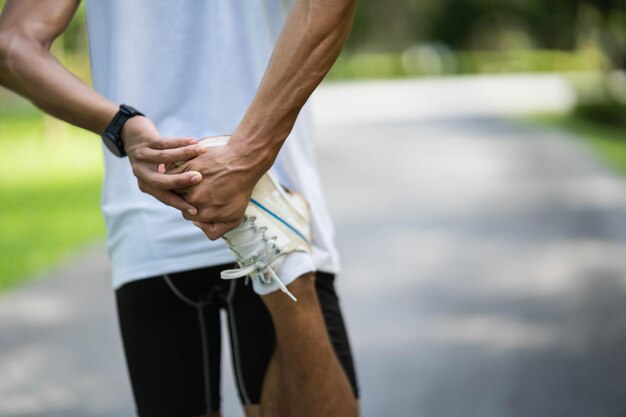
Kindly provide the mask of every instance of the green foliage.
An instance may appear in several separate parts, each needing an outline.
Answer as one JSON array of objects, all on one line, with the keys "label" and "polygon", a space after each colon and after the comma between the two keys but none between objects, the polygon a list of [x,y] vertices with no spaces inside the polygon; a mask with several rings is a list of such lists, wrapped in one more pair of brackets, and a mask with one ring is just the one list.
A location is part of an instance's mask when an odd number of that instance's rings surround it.
[{"label": "green foliage", "polygon": [[612,68],[626,68],[626,1],[622,0],[411,0],[359,0],[354,27],[347,46],[349,53],[366,52],[400,52],[413,45],[438,42],[453,50],[488,50],[497,51],[523,49],[548,49],[570,51],[586,47],[591,44],[604,51]]},{"label": "green foliage", "polygon": [[56,263],[78,246],[85,244],[104,235],[104,229],[99,207],[100,184],[102,171],[100,145],[94,136],[74,128],[68,127],[48,118],[10,116],[0,113],[0,163],[5,174],[0,177],[0,290],[11,287]]},{"label": "green foliage", "polygon": [[413,75],[422,75],[407,71],[403,64],[402,59],[400,54],[384,53],[375,53],[369,54],[363,53],[350,56],[345,54],[339,58],[329,73],[327,79],[331,80],[342,79],[365,79],[388,78],[395,78]]},{"label": "green foliage", "polygon": [[607,125],[626,130],[626,72],[620,71],[615,71],[606,74],[600,73],[575,76],[571,76],[571,81],[576,90],[577,102],[571,114],[579,119]]},{"label": "green foliage", "polygon": [[404,53],[362,53],[341,55],[327,76],[330,80],[353,79],[377,79],[422,76],[455,75],[461,74],[465,75],[491,73],[555,72],[582,71],[599,71],[605,66],[605,58],[599,51],[590,49],[573,52],[546,50],[470,51],[455,52],[435,46],[422,46],[414,50],[410,49]]},{"label": "green foliage", "polygon": [[[601,123],[605,125],[609,125],[626,129],[626,104],[615,102],[606,102],[608,103],[588,104],[580,104],[575,107],[573,111],[573,115],[579,118],[593,122]],[[626,150],[626,143],[623,144]]]},{"label": "green foliage", "polygon": [[536,50],[473,51],[462,51],[457,54],[458,60],[458,74],[500,73],[545,72],[590,71],[599,71],[604,67],[605,58],[599,51],[591,49],[571,52],[556,50]]}]

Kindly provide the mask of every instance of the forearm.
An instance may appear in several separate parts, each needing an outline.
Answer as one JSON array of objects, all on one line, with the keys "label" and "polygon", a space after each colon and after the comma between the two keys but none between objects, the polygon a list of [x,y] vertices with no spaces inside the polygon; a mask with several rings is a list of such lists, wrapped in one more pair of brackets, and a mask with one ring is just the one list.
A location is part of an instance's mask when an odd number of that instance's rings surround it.
[{"label": "forearm", "polygon": [[[32,101],[36,105],[46,112],[70,123],[97,133],[102,133],[117,110],[117,106],[96,92],[66,69],[48,50],[54,36],[50,32],[40,33],[35,25],[27,26],[28,19],[18,19],[21,9],[9,3],[0,20],[0,84]],[[64,3],[66,10],[52,9],[60,16],[52,16],[48,19],[70,19],[73,12],[71,3]],[[63,25],[59,22],[55,30],[60,30]]]},{"label": "forearm", "polygon": [[46,112],[65,121],[96,133],[101,134],[117,111],[117,106],[94,91],[63,67],[48,51],[37,46],[28,41],[14,38],[11,48],[16,48],[4,56],[0,69],[0,84],[30,100],[37,106]]},{"label": "forearm", "polygon": [[233,135],[233,141],[241,146],[242,152],[251,155],[256,155],[256,163],[263,165],[271,165],[284,141],[291,131],[301,109],[332,66],[340,52],[350,31],[355,9],[355,0],[298,0],[289,14],[280,35],[259,88],[242,121]]}]

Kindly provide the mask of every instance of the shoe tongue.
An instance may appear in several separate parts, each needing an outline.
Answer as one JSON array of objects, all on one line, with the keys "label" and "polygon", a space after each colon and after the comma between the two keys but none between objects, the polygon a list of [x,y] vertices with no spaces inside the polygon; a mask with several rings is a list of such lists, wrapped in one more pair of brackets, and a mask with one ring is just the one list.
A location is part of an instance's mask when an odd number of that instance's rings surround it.
[{"label": "shoe tongue", "polygon": [[[226,145],[230,139],[231,135],[223,135],[217,136],[206,137],[200,140],[199,144],[207,148],[220,147]],[[182,165],[182,162],[174,162],[166,165],[166,171],[173,169]]]}]

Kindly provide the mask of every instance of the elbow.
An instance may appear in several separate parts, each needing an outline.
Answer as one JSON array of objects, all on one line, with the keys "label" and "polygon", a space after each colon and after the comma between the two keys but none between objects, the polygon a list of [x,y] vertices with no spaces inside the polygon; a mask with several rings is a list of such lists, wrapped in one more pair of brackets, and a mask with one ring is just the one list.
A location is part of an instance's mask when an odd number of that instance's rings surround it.
[{"label": "elbow", "polygon": [[6,31],[2,31],[0,34],[0,84],[6,79],[8,74],[14,66],[13,64],[16,58],[20,54],[16,51],[15,40],[15,35]]},{"label": "elbow", "polygon": [[8,65],[9,53],[11,41],[11,37],[5,33],[0,32],[0,74],[4,72],[5,69]]},{"label": "elbow", "polygon": [[350,30],[354,16],[357,4],[357,0],[310,0],[308,13],[307,24],[308,31],[311,36],[315,38],[324,38],[334,32],[342,32],[346,29]]},{"label": "elbow", "polygon": [[349,9],[353,9],[355,8],[357,4],[357,0],[343,0],[343,3],[345,7]]},{"label": "elbow", "polygon": [[0,84],[4,85],[6,80],[17,72],[22,65],[21,64],[27,59],[28,55],[34,53],[38,48],[35,42],[19,34],[12,31],[0,31]]},{"label": "elbow", "polygon": [[358,0],[317,0],[317,3],[322,7],[326,9],[332,9],[336,10],[340,14],[347,14],[351,10],[355,9]]}]

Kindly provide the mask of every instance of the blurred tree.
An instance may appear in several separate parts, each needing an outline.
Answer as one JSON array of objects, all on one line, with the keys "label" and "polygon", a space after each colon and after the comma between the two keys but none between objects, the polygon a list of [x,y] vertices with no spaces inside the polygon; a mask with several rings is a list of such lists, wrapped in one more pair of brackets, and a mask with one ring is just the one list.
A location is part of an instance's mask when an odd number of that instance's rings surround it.
[{"label": "blurred tree", "polygon": [[573,50],[591,42],[602,48],[610,59],[613,68],[626,68],[626,0],[402,0],[359,0],[354,28],[347,47],[352,52],[375,51],[401,51],[414,44],[428,42],[440,42],[455,50],[503,50],[515,48],[533,48],[564,50]]}]

